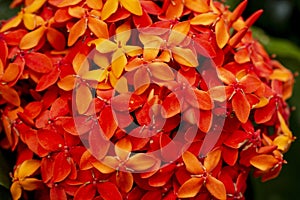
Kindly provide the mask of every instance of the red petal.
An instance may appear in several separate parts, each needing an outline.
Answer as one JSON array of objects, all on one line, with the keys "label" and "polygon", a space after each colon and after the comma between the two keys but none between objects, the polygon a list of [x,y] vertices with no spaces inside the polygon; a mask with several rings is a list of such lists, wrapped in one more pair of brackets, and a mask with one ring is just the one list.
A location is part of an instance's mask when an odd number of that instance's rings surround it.
[{"label": "red petal", "polygon": [[235,114],[239,120],[240,121],[243,123],[246,123],[249,117],[251,108],[250,109],[250,105],[245,95],[239,89],[233,97],[232,100],[232,104],[233,110],[235,113]]},{"label": "red petal", "polygon": [[97,184],[97,187],[98,191],[103,199],[106,200],[122,200],[122,198],[121,194],[115,184],[108,182],[103,182],[105,183],[101,183]]},{"label": "red petal", "polygon": [[55,186],[51,188],[50,191],[50,199],[53,200],[67,200],[67,196],[66,193],[63,188],[62,188],[58,186],[57,187]]},{"label": "red petal", "polygon": [[37,101],[33,102],[29,102],[31,103],[27,104],[24,110],[24,114],[31,118],[31,119],[35,119],[41,112],[43,107],[43,104],[41,102]]},{"label": "red petal", "polygon": [[162,104],[163,108],[162,113],[165,118],[169,118],[174,116],[180,113],[181,109],[180,107],[180,103],[177,98],[177,96],[173,93],[171,93],[164,99]]},{"label": "red petal", "polygon": [[224,160],[228,165],[233,166],[234,166],[238,158],[238,150],[227,147],[224,147],[222,150],[222,156]]},{"label": "red petal", "polygon": [[133,18],[134,24],[135,24],[137,28],[143,27],[147,27],[151,25],[152,24],[152,20],[150,16],[146,13],[148,12],[143,11],[143,12],[142,16],[135,16],[134,14]]},{"label": "red petal", "polygon": [[57,50],[64,50],[64,49],[66,45],[66,40],[64,35],[60,32],[53,28],[48,28],[47,30],[47,34],[46,34],[48,42],[52,45],[51,46]]},{"label": "red petal", "polygon": [[96,194],[96,189],[95,185],[91,184],[85,184],[81,186],[76,192],[74,196],[74,200],[93,200]]},{"label": "red petal", "polygon": [[246,132],[238,130],[234,132],[224,141],[224,144],[229,147],[234,148],[236,149],[241,147],[247,140],[249,137],[249,136]]},{"label": "red petal", "polygon": [[48,88],[56,83],[60,74],[60,72],[58,68],[59,67],[54,67],[52,71],[48,74],[43,75],[40,79],[36,87],[36,91],[42,91]]},{"label": "red petal", "polygon": [[40,145],[44,148],[49,151],[55,151],[61,148],[65,145],[65,142],[63,136],[59,133],[53,130],[45,130],[41,129],[39,130],[37,135]]},{"label": "red petal", "polygon": [[54,161],[53,176],[53,182],[60,182],[67,178],[68,176],[71,172],[72,168],[71,166],[73,163],[70,157],[67,157],[64,153],[63,151],[56,156]]},{"label": "red petal", "polygon": [[44,54],[36,52],[33,52],[26,54],[24,57],[27,68],[28,67],[34,71],[40,73],[49,73],[53,69],[53,65],[52,62],[49,57],[48,57]]},{"label": "red petal", "polygon": [[53,103],[50,109],[50,113],[49,114],[51,119],[55,119],[57,117],[67,115],[65,114],[69,113],[69,107],[67,98],[63,98],[61,97],[57,99],[53,102]]},{"label": "red petal", "polygon": [[102,130],[105,136],[109,139],[113,136],[118,126],[112,112],[111,107],[105,107],[100,114],[98,122],[99,122],[100,127]]}]

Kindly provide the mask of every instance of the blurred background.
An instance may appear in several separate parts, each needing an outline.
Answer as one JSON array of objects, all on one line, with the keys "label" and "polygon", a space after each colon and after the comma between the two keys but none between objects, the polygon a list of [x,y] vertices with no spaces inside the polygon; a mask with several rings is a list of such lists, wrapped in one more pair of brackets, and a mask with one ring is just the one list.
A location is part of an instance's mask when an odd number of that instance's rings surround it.
[{"label": "blurred background", "polygon": [[[248,5],[243,17],[247,17],[259,9],[263,9],[264,13],[256,23],[253,29],[254,34],[258,40],[262,43],[270,54],[274,54],[279,61],[296,74],[300,71],[300,0],[249,0]],[[289,101],[290,106],[297,109],[291,113],[290,125],[294,134],[298,139],[294,142],[291,148],[285,156],[288,164],[284,166],[281,173],[278,178],[261,184],[259,179],[252,178],[249,181],[248,200],[292,200],[299,199],[299,194],[300,188],[299,184],[300,178],[300,83],[299,75],[296,79],[293,97]],[[9,177],[5,176],[9,171],[3,155],[7,152],[0,152],[0,199],[6,200],[9,199]],[[8,19],[19,11],[9,9],[10,0],[0,0],[0,19]],[[241,1],[239,0],[224,0],[232,9]]]}]

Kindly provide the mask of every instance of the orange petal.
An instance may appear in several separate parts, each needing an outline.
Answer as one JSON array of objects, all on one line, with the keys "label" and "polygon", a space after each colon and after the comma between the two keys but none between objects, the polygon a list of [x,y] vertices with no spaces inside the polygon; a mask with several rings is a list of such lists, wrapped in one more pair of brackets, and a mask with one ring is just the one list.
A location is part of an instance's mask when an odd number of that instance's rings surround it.
[{"label": "orange petal", "polygon": [[119,42],[121,42],[121,45],[125,45],[130,38],[131,34],[131,26],[129,22],[128,21],[119,26],[116,30],[116,40]]},{"label": "orange petal", "polygon": [[126,167],[135,171],[143,171],[152,168],[157,162],[157,160],[153,157],[143,153],[138,153],[133,156],[129,158],[129,159],[126,163]]},{"label": "orange petal", "polygon": [[179,63],[186,66],[190,67],[194,67],[198,66],[197,54],[196,56],[191,49],[186,49],[179,47],[175,47],[171,49],[174,59]]},{"label": "orange petal", "polygon": [[198,103],[198,105],[191,105],[194,106],[198,107],[202,110],[210,110],[214,107],[213,106],[212,100],[208,92],[201,90],[196,89],[195,88],[194,93],[196,96]]},{"label": "orange petal", "polygon": [[148,61],[154,60],[157,56],[160,50],[160,47],[163,42],[163,41],[160,37],[156,36],[149,35],[145,34],[140,34],[139,37],[144,46],[143,49],[143,58]]},{"label": "orange petal", "polygon": [[233,73],[232,73],[224,68],[220,67],[218,69],[217,67],[218,76],[222,82],[228,85],[232,84],[232,83],[236,82],[236,78]]},{"label": "orange petal", "polygon": [[262,84],[261,80],[256,77],[256,76],[249,74],[245,76],[239,80],[239,83],[244,87],[243,90],[246,93],[251,93],[256,91]]},{"label": "orange petal", "polygon": [[59,51],[64,50],[64,49],[66,45],[66,40],[64,35],[60,32],[53,28],[49,27],[47,30],[47,34],[46,34],[48,42],[49,42],[54,49],[59,50]]},{"label": "orange petal", "polygon": [[35,178],[27,178],[23,180],[20,180],[20,184],[24,190],[29,191],[37,190],[38,189],[42,188],[43,184],[43,182],[42,181]]},{"label": "orange petal", "polygon": [[69,91],[73,89],[75,85],[74,86],[75,82],[76,79],[74,75],[68,75],[58,81],[57,84],[59,88],[65,91]]},{"label": "orange petal", "polygon": [[226,198],[226,189],[223,183],[219,180],[210,175],[209,175],[207,179],[206,184],[205,184],[208,191],[216,198],[221,200],[225,200]]},{"label": "orange petal", "polygon": [[73,68],[76,74],[77,74],[81,76],[89,71],[89,63],[88,63],[86,55],[85,55],[81,53],[77,53],[72,62]]},{"label": "orange petal", "polygon": [[286,82],[292,79],[292,75],[290,71],[288,70],[275,69],[271,75],[268,77],[272,80],[278,80],[284,82]]},{"label": "orange petal", "polygon": [[139,0],[119,0],[122,6],[127,10],[133,14],[140,16],[143,14],[142,8]]},{"label": "orange petal", "polygon": [[46,28],[45,26],[41,26],[35,30],[26,34],[21,40],[19,46],[22,49],[30,49],[38,45],[39,42],[43,36],[46,30]]},{"label": "orange petal", "polygon": [[117,11],[119,2],[117,1],[119,0],[107,0],[103,7],[101,15],[101,19],[104,20],[105,20],[111,16],[111,15]]},{"label": "orange petal", "polygon": [[249,53],[248,49],[244,48],[242,49],[241,49],[234,54],[234,58],[237,63],[241,64],[245,63],[250,62],[250,51]]},{"label": "orange petal", "polygon": [[250,105],[244,93],[242,93],[239,89],[234,95],[232,99],[232,104],[233,110],[235,113],[235,114],[241,123],[246,123],[249,117],[251,108],[250,109]]},{"label": "orange petal", "polygon": [[157,79],[159,80],[166,81],[170,81],[174,80],[175,76],[173,72],[173,71],[168,64],[161,62],[155,62],[148,64],[148,67],[152,76]]},{"label": "orange petal", "polygon": [[36,1],[32,1],[32,3],[24,8],[25,13],[32,13],[37,11],[45,4],[46,0],[34,0]]},{"label": "orange petal", "polygon": [[89,87],[88,86],[84,84],[80,84],[76,89],[76,106],[79,114],[81,114],[85,113],[88,109],[92,101],[93,97]]},{"label": "orange petal", "polygon": [[116,155],[120,158],[120,160],[124,161],[127,160],[130,154],[132,149],[132,145],[129,139],[128,138],[124,138],[120,140],[116,143],[115,147],[115,151]]},{"label": "orange petal", "polygon": [[17,16],[11,19],[5,24],[2,27],[0,31],[0,32],[4,32],[12,28],[15,28],[16,27],[22,22],[23,14],[21,11]]},{"label": "orange petal", "polygon": [[191,22],[189,22],[193,25],[210,25],[215,22],[215,21],[218,17],[218,15],[214,13],[202,13],[204,14],[200,14],[191,19]]},{"label": "orange petal", "polygon": [[70,32],[68,38],[68,46],[72,46],[78,39],[80,37],[85,33],[87,26],[87,19],[85,18],[81,18],[79,21],[74,24],[70,30]]},{"label": "orange petal", "polygon": [[279,111],[277,111],[277,113],[280,124],[281,129],[284,135],[290,138],[293,138],[293,135],[291,131],[285,121],[285,120]]},{"label": "orange petal", "polygon": [[203,0],[185,0],[184,3],[187,8],[198,13],[205,13],[209,11],[210,9],[209,4],[208,6],[207,1]]},{"label": "orange petal", "polygon": [[107,24],[103,21],[99,19],[93,17],[89,17],[88,22],[88,26],[91,31],[99,38],[106,38],[106,40],[109,36]]},{"label": "orange petal", "polygon": [[114,158],[110,156],[106,156],[102,161],[93,162],[92,165],[98,170],[102,173],[105,174],[109,174],[115,171],[116,171],[117,168],[119,164],[119,161]]},{"label": "orange petal", "polygon": [[209,91],[209,95],[212,99],[216,101],[223,102],[227,99],[226,92],[226,87],[228,86],[215,86],[217,87],[210,88]]},{"label": "orange petal", "polygon": [[221,151],[220,149],[216,149],[218,150],[211,151],[208,153],[204,161],[204,166],[208,172],[211,172],[218,164],[221,158]]},{"label": "orange petal", "polygon": [[15,175],[14,175],[15,177],[20,179],[30,176],[37,171],[40,167],[40,161],[36,160],[27,160],[25,161],[18,167]]},{"label": "orange petal", "polygon": [[151,82],[148,72],[145,68],[140,68],[142,69],[138,69],[134,75],[134,85],[135,93],[138,94],[142,94],[149,86]]},{"label": "orange petal", "polygon": [[57,7],[63,7],[72,6],[77,4],[81,2],[83,0],[64,0],[58,4]]},{"label": "orange petal", "polygon": [[173,0],[172,3],[170,3],[166,11],[165,16],[166,14],[167,19],[176,19],[180,18],[183,12],[184,6],[183,2],[181,1],[183,0]]},{"label": "orange petal", "polygon": [[102,0],[86,0],[86,2],[88,6],[89,7],[96,10],[100,10],[103,6],[103,4]]},{"label": "orange petal", "polygon": [[202,164],[195,155],[188,151],[187,151],[182,155],[183,161],[185,164],[187,171],[191,173],[191,174],[198,175],[202,174],[204,171],[203,165]]},{"label": "orange petal", "polygon": [[163,117],[168,118],[172,117],[180,113],[181,110],[179,101],[174,93],[172,93],[165,97],[162,103],[162,105],[164,109],[162,109],[162,115]]},{"label": "orange petal", "polygon": [[101,38],[95,40],[90,42],[90,43],[94,43],[96,46],[97,51],[99,51],[101,53],[107,53],[112,52],[117,50],[118,48],[117,44],[109,40]]},{"label": "orange petal", "polygon": [[272,155],[268,155],[262,154],[264,155],[259,155],[252,157],[250,161],[251,165],[252,165],[260,170],[265,171],[267,171],[273,168],[278,162],[278,160]]},{"label": "orange petal", "polygon": [[28,30],[32,30],[39,26],[43,24],[44,22],[43,18],[37,15],[29,13],[25,13],[23,16],[23,21],[24,25]]},{"label": "orange petal", "polygon": [[[9,63],[2,77],[3,78],[0,78],[3,82],[9,82],[14,80],[19,76],[20,70],[19,65],[15,63]],[[1,60],[0,61],[2,64]]]},{"label": "orange petal", "polygon": [[235,8],[230,17],[230,20],[233,22],[237,20],[242,14],[244,11],[247,5],[248,1],[246,0],[245,0],[242,2]]},{"label": "orange petal", "polygon": [[179,45],[186,37],[190,29],[190,22],[188,21],[183,21],[185,22],[180,22],[174,25],[174,27],[172,29],[168,39],[168,43],[171,45]]},{"label": "orange petal", "polygon": [[230,37],[227,27],[227,26],[222,18],[216,23],[215,31],[216,33],[216,38],[218,46],[222,49],[227,43]]},{"label": "orange petal", "polygon": [[16,182],[13,182],[10,188],[10,190],[13,200],[17,200],[21,198],[22,192],[22,188],[18,181],[14,181]]},{"label": "orange petal", "polygon": [[85,8],[84,8],[80,6],[76,6],[74,7],[69,7],[68,10],[68,14],[71,16],[79,19],[84,17],[86,11]]},{"label": "orange petal", "polygon": [[285,153],[290,147],[290,146],[294,139],[292,138],[290,138],[285,135],[280,135],[278,136],[274,139],[273,144],[277,146],[278,149]]},{"label": "orange petal", "polygon": [[96,70],[93,70],[89,71],[82,75],[82,79],[87,80],[100,81],[100,79],[103,75],[104,72],[105,74],[104,70],[100,69]]},{"label": "orange petal", "polygon": [[20,100],[19,94],[12,88],[10,88],[10,87],[6,85],[2,86],[0,84],[0,93],[3,99],[9,103],[16,106],[20,106],[21,101]]},{"label": "orange petal", "polygon": [[122,75],[122,74],[125,67],[127,63],[127,59],[125,55],[121,49],[118,49],[117,51],[113,53],[112,60],[112,71],[117,79],[118,78]]},{"label": "orange petal", "polygon": [[181,198],[191,198],[196,196],[200,190],[203,184],[204,180],[204,178],[191,178],[183,184],[178,190],[178,197]]},{"label": "orange petal", "polygon": [[133,177],[131,173],[127,172],[119,171],[116,177],[116,180],[117,184],[121,191],[126,192],[124,193],[128,193],[132,188],[133,184]]}]

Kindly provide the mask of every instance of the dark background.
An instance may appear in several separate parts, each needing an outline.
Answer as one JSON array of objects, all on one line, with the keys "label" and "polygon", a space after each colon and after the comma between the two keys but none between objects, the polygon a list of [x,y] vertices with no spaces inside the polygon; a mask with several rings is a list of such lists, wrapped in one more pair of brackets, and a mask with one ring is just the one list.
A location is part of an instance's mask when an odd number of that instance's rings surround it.
[{"label": "dark background", "polygon": [[[263,9],[264,13],[254,26],[253,30],[254,34],[258,40],[262,43],[270,54],[275,54],[277,59],[284,65],[292,71],[296,73],[300,68],[300,0],[249,0],[248,5],[244,14],[244,18],[259,9]],[[278,178],[264,183],[261,183],[259,179],[251,178],[249,186],[249,192],[254,200],[295,200],[299,199],[300,187],[300,105],[300,77],[296,77],[296,80],[293,97],[289,100],[289,104],[297,109],[291,114],[290,124],[293,134],[298,138],[292,145],[289,151],[285,154],[285,158],[288,162],[288,164],[284,166]],[[4,152],[0,152],[0,199],[3,200],[9,199],[9,194],[7,188],[9,188],[9,178],[3,175],[9,171],[3,155]],[[10,10],[8,7],[10,0],[0,0],[0,19],[7,19],[16,14],[18,10]],[[229,0],[224,1],[233,8],[241,1],[239,0]]]}]

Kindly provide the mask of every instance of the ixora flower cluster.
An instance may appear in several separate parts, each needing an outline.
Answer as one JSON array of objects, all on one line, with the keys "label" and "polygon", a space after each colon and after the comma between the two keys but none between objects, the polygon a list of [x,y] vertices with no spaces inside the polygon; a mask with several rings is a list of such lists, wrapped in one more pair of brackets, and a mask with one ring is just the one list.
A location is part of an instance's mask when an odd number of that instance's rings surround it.
[{"label": "ixora flower cluster", "polygon": [[23,5],[21,11],[12,19],[2,22],[0,33],[0,72],[1,148],[14,150],[16,157],[12,177],[11,193],[14,200],[21,199],[81,200],[98,199],[114,200],[123,199],[133,200],[162,199],[244,199],[247,178],[250,173],[264,181],[277,177],[286,162],[283,158],[294,138],[288,126],[290,111],[286,101],[292,95],[293,74],[278,62],[270,58],[261,45],[253,37],[249,28],[263,12],[259,10],[245,20],[241,16],[248,1],[243,1],[232,11],[221,2],[206,0],[64,0],[14,0],[12,6]]}]

